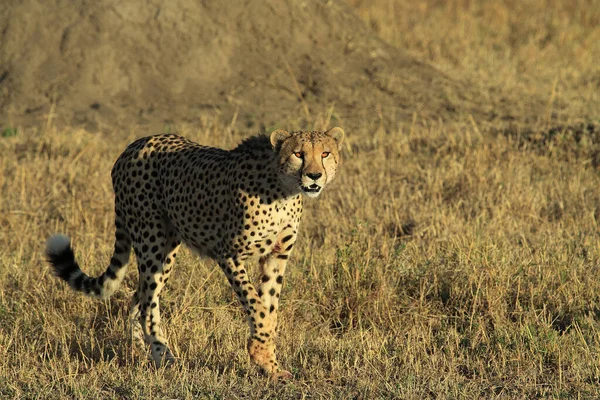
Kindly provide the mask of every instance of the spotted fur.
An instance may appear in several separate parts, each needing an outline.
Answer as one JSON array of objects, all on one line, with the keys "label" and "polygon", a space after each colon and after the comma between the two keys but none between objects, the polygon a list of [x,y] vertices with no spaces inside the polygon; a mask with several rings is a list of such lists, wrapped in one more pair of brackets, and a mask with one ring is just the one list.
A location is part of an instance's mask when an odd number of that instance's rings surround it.
[{"label": "spotted fur", "polygon": [[[250,328],[248,348],[251,359],[274,378],[286,378],[291,375],[279,366],[275,354],[275,340],[280,293],[287,262],[296,240],[302,209],[302,194],[315,198],[334,177],[339,163],[339,153],[344,136],[342,129],[334,128],[326,132],[297,132],[275,131],[269,136],[258,136],[248,139],[231,151],[199,145],[177,135],[166,134],[142,138],[132,143],[117,160],[111,172],[115,196],[116,229],[114,251],[109,266],[103,274],[95,278],[87,276],[76,263],[69,237],[58,235],[49,239],[46,254],[57,276],[68,283],[72,289],[93,297],[106,298],[116,290],[123,278],[132,246],[137,259],[139,280],[130,308],[130,319],[133,339],[150,346],[156,366],[174,360],[160,325],[159,294],[169,278],[179,247],[182,242],[200,254],[215,259],[225,274],[247,315]],[[261,276],[255,287],[248,276],[247,264],[257,260],[261,270]]]}]

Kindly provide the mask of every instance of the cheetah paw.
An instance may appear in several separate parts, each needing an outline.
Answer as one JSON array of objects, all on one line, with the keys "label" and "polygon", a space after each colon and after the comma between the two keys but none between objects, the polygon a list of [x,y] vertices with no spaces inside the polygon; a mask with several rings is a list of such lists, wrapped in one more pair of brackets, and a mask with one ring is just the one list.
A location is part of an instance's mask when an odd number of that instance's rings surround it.
[{"label": "cheetah paw", "polygon": [[283,369],[273,373],[271,375],[271,380],[275,382],[285,382],[292,379],[293,375],[288,371]]}]

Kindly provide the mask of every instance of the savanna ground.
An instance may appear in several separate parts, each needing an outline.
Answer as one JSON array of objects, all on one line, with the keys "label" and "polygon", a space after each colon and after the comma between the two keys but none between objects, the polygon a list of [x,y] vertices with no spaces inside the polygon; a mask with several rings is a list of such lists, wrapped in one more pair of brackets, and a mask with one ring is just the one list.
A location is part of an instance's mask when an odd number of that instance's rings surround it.
[{"label": "savanna ground", "polygon": [[[469,118],[449,123],[415,117],[370,130],[349,131],[343,166],[335,182],[317,202],[309,201],[282,295],[279,359],[295,376],[286,385],[273,385],[250,364],[244,346],[248,334],[245,319],[223,276],[215,264],[183,250],[161,304],[166,331],[180,362],[175,367],[156,370],[133,350],[126,333],[128,305],[136,275],[132,266],[121,290],[109,301],[97,302],[78,296],[53,277],[42,256],[45,239],[56,231],[72,235],[77,257],[86,271],[97,276],[108,265],[113,239],[113,198],[109,171],[118,154],[136,135],[136,130],[96,136],[77,129],[4,130],[0,145],[0,397],[7,398],[471,398],[600,398],[600,252],[598,222],[600,215],[600,141],[598,112],[600,79],[600,4],[596,1],[434,1],[412,2],[380,0],[372,2],[351,1],[361,16],[384,38],[452,75],[472,80],[490,93],[515,93],[515,114],[527,115],[528,96],[547,99],[546,114],[530,117],[526,125],[513,122],[498,127]],[[205,119],[202,128],[181,127],[180,132],[195,141],[229,148],[253,132],[232,130],[227,121]],[[341,124],[334,116],[314,121],[315,128]]]}]

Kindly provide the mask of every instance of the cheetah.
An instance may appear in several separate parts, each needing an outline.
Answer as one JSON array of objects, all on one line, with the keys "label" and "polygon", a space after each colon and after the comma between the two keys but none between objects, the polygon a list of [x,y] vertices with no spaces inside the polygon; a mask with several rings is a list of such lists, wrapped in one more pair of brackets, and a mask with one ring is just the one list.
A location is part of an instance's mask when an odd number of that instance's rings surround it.
[{"label": "cheetah", "polygon": [[[216,260],[246,313],[250,329],[247,349],[251,360],[275,380],[291,378],[291,374],[278,365],[275,344],[278,306],[286,265],[296,240],[303,207],[303,195],[315,199],[336,176],[345,131],[337,127],[324,132],[318,131],[289,132],[281,130],[248,138],[232,151],[204,146],[174,134],[162,134],[138,139],[128,146],[115,163],[111,174],[115,196],[115,244],[110,264],[103,274],[95,278],[86,275],[75,260],[69,236],[54,235],[47,241],[46,256],[56,276],[67,282],[72,289],[94,298],[106,298],[113,294],[124,278],[132,246],[137,259],[139,279],[129,310],[131,336],[135,343],[150,347],[152,358],[157,367],[175,361],[160,325],[159,294],[169,279],[181,242],[198,254]],[[257,261],[260,269],[257,285],[250,281],[247,264]]]}]

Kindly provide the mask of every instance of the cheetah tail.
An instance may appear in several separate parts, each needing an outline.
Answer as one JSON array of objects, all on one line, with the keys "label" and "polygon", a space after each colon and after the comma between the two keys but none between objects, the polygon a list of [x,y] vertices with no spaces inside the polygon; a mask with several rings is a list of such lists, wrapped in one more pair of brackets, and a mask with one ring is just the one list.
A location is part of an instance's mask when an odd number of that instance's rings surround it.
[{"label": "cheetah tail", "polygon": [[131,248],[131,242],[128,236],[122,232],[117,231],[117,239],[115,243],[115,250],[109,266],[103,274],[96,278],[91,277],[85,274],[80,268],[75,258],[71,245],[69,237],[62,235],[56,235],[49,238],[47,242],[46,251],[46,255],[47,259],[52,266],[55,275],[68,283],[71,288],[84,294],[94,298],[107,298],[113,294],[119,286],[125,276],[126,268],[124,268],[128,261]]}]

